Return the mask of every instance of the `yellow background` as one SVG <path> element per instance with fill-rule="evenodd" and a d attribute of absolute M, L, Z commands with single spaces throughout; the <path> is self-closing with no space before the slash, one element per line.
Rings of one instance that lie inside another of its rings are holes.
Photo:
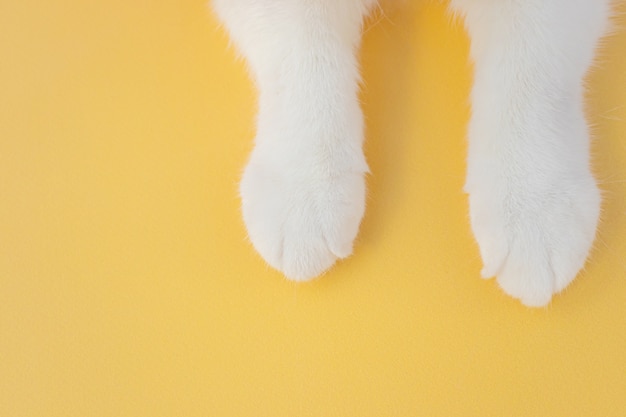
<path fill-rule="evenodd" d="M 597 138 L 594 147 L 596 170 L 606 197 L 597 246 L 584 274 L 546 309 L 530 310 L 503 295 L 494 282 L 479 280 L 480 259 L 467 222 L 466 198 L 462 193 L 470 68 L 467 62 L 467 41 L 460 26 L 451 25 L 441 5 L 418 1 L 404 9 L 389 7 L 368 26 L 362 56 L 364 79 L 363 105 L 367 121 L 367 157 L 372 169 L 367 212 L 356 246 L 356 254 L 313 283 L 296 286 L 265 266 L 247 242 L 239 211 L 237 182 L 254 137 L 254 92 L 244 70 L 203 1 L 70 0 L 54 2 L 0 0 L 0 417 L 111 416 L 257 416 L 626 416 L 626 33 L 617 34 L 606 43 L 599 65 L 590 78 L 589 112 Z"/>

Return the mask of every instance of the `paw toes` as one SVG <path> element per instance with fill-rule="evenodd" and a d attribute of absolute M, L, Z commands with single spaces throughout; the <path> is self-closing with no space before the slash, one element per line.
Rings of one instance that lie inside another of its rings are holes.
<path fill-rule="evenodd" d="M 498 250 L 494 256 L 492 251 L 487 255 L 483 255 L 484 262 L 483 263 L 483 268 L 480 272 L 480 276 L 484 279 L 490 279 L 494 277 L 499 273 L 503 266 L 507 256 L 508 252 L 505 246 L 502 249 Z"/>
<path fill-rule="evenodd" d="M 289 241 L 284 243 L 281 265 L 276 268 L 282 272 L 289 279 L 295 281 L 309 281 L 322 274 L 334 264 L 337 258 L 327 247 L 323 239 L 317 238 L 313 238 L 309 240 L 303 240 Z"/>
<path fill-rule="evenodd" d="M 481 245 L 481 254 L 483 261 L 483 268 L 481 271 L 481 277 L 484 279 L 490 279 L 497 275 L 502 269 L 506 261 L 508 254 L 508 245 L 504 242 L 497 244 L 495 239 L 491 244 L 487 244 Z"/>
<path fill-rule="evenodd" d="M 243 216 L 250 240 L 255 248 L 271 267 L 280 271 L 289 279 L 296 281 L 308 281 L 322 274 L 334 264 L 338 258 L 345 258 L 352 253 L 353 240 L 357 235 L 365 204 L 365 186 L 362 174 L 350 172 L 329 178 L 304 178 L 287 170 L 281 170 L 258 163 L 253 159 L 246 168 L 240 189 L 242 200 Z"/>
<path fill-rule="evenodd" d="M 550 261 L 551 266 L 554 273 L 554 279 L 555 293 L 560 292 L 572 282 L 578 273 L 584 266 L 588 254 L 591 248 L 593 240 L 593 236 L 590 238 L 575 239 L 577 245 L 569 251 L 560 251 L 553 254 Z M 562 247 L 566 247 L 564 244 Z"/>
<path fill-rule="evenodd" d="M 550 301 L 554 292 L 554 277 L 552 272 L 549 267 L 543 266 L 532 268 L 532 262 L 527 263 L 514 259 L 509 258 L 503 268 L 498 275 L 497 281 L 502 290 L 511 297 L 518 299 L 525 305 L 531 307 L 541 307 L 547 305 Z"/>
<path fill-rule="evenodd" d="M 600 200 L 591 181 L 592 186 L 583 189 L 563 186 L 555 187 L 556 191 L 546 194 L 542 201 L 535 195 L 529 196 L 513 194 L 498 196 L 484 190 L 477 195 L 470 196 L 470 207 L 473 231 L 479 244 L 484 266 L 481 275 L 486 278 L 496 275 L 499 286 L 509 295 L 532 307 L 544 306 L 549 303 L 553 295 L 560 292 L 572 282 L 584 264 L 595 237 L 595 229 L 598 220 Z"/>

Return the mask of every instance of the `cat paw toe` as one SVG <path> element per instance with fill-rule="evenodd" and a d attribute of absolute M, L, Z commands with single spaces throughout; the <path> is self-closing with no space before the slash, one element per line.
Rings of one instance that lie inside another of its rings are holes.
<path fill-rule="evenodd" d="M 474 189 L 470 191 L 470 207 L 473 232 L 479 245 L 484 267 L 481 275 L 486 278 L 495 277 L 499 285 L 505 293 L 521 301 L 525 306 L 538 307 L 547 305 L 554 294 L 558 293 L 570 284 L 583 267 L 594 240 L 600 205 L 600 194 L 592 179 L 575 185 L 563 184 L 555 187 L 553 192 L 544 195 L 513 193 L 506 195 Z"/>
<path fill-rule="evenodd" d="M 244 221 L 252 244 L 269 265 L 280 271 L 288 278 L 295 281 L 306 281 L 321 275 L 339 259 L 349 256 L 364 212 L 365 188 L 363 173 L 359 171 L 320 176 L 312 174 L 305 169 L 287 169 L 252 159 L 245 171 L 240 188 Z"/>

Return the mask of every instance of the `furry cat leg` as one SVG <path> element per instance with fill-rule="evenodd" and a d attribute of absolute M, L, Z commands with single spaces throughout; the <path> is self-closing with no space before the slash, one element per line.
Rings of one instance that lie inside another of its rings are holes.
<path fill-rule="evenodd" d="M 471 55 L 475 65 L 475 82 L 472 94 L 473 115 L 469 126 L 469 150 L 466 189 L 469 195 L 472 228 L 479 245 L 484 265 L 482 274 L 486 278 L 494 276 L 504 291 L 529 306 L 542 306 L 572 281 L 584 264 L 593 242 L 600 209 L 600 195 L 590 169 L 589 133 L 583 110 L 583 78 L 592 62 L 597 42 L 607 28 L 610 4 L 608 0 L 452 0 L 452 7 L 463 16 L 471 39 Z"/>
<path fill-rule="evenodd" d="M 240 51 L 246 58 L 259 90 L 259 110 L 255 145 L 240 186 L 243 216 L 252 244 L 269 264 L 293 280 L 307 280 L 321 274 L 339 258 L 349 256 L 364 210 L 365 190 L 364 177 L 367 167 L 362 150 L 363 132 L 363 119 L 357 96 L 359 76 L 356 53 L 360 42 L 362 19 L 372 0 L 214 0 L 213 5 Z"/>

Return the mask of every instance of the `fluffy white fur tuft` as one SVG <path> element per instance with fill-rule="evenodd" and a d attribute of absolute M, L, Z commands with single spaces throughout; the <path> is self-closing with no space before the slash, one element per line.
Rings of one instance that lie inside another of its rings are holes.
<path fill-rule="evenodd" d="M 475 82 L 472 94 L 473 115 L 469 129 L 469 151 L 466 189 L 470 202 L 471 223 L 484 262 L 483 277 L 495 277 L 504 291 L 529 306 L 542 306 L 572 281 L 583 266 L 593 242 L 600 209 L 600 195 L 590 168 L 588 129 L 583 110 L 583 78 L 592 62 L 597 42 L 608 28 L 610 0 L 451 0 L 450 8 L 464 19 L 472 40 L 471 55 L 475 65 Z M 366 165 L 362 150 L 363 122 L 357 96 L 359 76 L 356 56 L 361 34 L 362 18 L 376 1 L 372 0 L 213 0 L 214 7 L 248 64 L 259 89 L 259 109 L 256 145 L 241 181 L 243 216 L 253 245 L 268 263 L 296 281 L 317 277 L 338 259 L 349 255 L 364 211 Z"/>

